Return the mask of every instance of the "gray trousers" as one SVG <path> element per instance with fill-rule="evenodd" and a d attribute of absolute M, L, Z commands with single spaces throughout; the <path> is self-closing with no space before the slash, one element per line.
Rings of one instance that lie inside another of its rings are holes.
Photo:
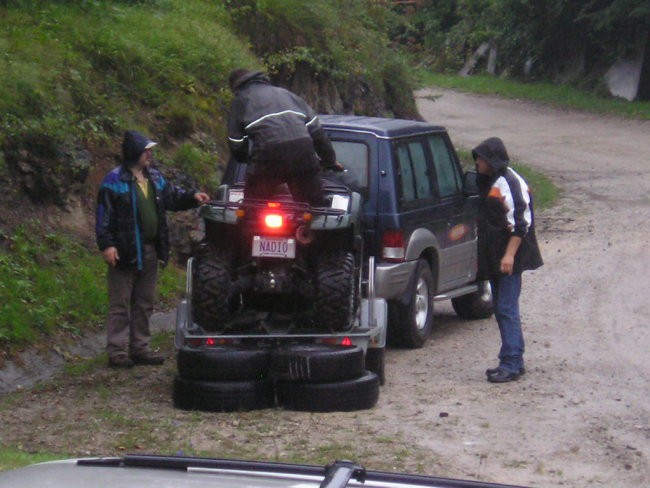
<path fill-rule="evenodd" d="M 155 247 L 151 245 L 145 245 L 143 251 L 143 267 L 142 271 L 134 270 L 124 270 L 108 266 L 108 289 L 109 303 L 107 323 L 107 353 L 110 358 L 118 357 L 123 355 L 136 356 L 149 350 L 150 335 L 149 320 L 153 312 L 155 297 L 158 262 Z"/>

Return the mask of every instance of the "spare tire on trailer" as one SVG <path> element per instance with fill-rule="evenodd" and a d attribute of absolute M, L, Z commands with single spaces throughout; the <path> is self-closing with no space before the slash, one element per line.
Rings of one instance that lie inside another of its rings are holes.
<path fill-rule="evenodd" d="M 222 329 L 224 323 L 230 318 L 230 310 L 229 295 L 231 287 L 231 277 L 226 253 L 212 245 L 207 245 L 193 260 L 192 279 L 193 277 L 191 302 L 194 322 L 201 326 L 205 331 L 218 331 Z"/>
<path fill-rule="evenodd" d="M 384 385 L 386 380 L 385 373 L 385 347 L 377 348 L 371 348 L 369 347 L 366 352 L 365 357 L 365 369 L 374 373 L 379 377 L 380 385 Z"/>
<path fill-rule="evenodd" d="M 176 408 L 187 410 L 216 411 L 222 412 L 245 411 L 274 407 L 275 395 L 272 381 L 268 379 L 241 381 L 233 381 L 211 382 L 186 379 L 176 376 L 173 385 L 173 403 Z"/>
<path fill-rule="evenodd" d="M 314 305 L 314 320 L 318 328 L 339 331 L 349 330 L 352 326 L 357 299 L 354 275 L 354 257 L 352 253 L 340 251 L 341 252 L 332 252 L 319 257 L 316 266 L 317 284 Z"/>
<path fill-rule="evenodd" d="M 207 348 L 196 348 L 184 346 L 178 350 L 177 359 L 177 366 L 180 377 L 186 379 L 206 381 L 237 381 L 263 379 L 267 377 L 270 365 L 271 351 L 266 349 L 254 348 L 249 348 L 241 346 L 219 346 Z"/>
<path fill-rule="evenodd" d="M 279 381 L 276 386 L 278 402 L 283 407 L 292 410 L 315 412 L 353 411 L 369 409 L 375 406 L 379 397 L 379 380 L 376 374 L 371 372 L 366 372 L 361 377 L 344 381 L 324 383 L 314 383 Z"/>
<path fill-rule="evenodd" d="M 322 344 L 302 344 L 282 347 L 273 351 L 271 355 L 271 370 L 274 378 L 282 380 L 318 382 L 331 382 L 356 378 L 364 374 L 364 356 L 363 349 L 358 346 L 328 345 Z"/>

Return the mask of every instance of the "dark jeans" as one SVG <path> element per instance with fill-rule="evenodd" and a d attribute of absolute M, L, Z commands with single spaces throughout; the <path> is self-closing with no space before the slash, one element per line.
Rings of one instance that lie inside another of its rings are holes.
<path fill-rule="evenodd" d="M 315 206 L 323 206 L 323 196 L 320 167 L 311 139 L 301 139 L 296 141 L 292 141 L 270 145 L 252 155 L 250 164 L 247 171 L 244 193 L 246 198 L 268 199 L 275 193 L 277 186 L 283 183 L 287 184 L 294 200 L 300 202 L 305 202 Z"/>
<path fill-rule="evenodd" d="M 158 262 L 155 246 L 145 244 L 143 252 L 143 269 L 139 271 L 135 269 L 131 270 L 125 270 L 108 266 L 108 284 L 109 306 L 107 322 L 107 352 L 110 358 L 126 355 L 135 356 L 149 351 L 150 332 L 149 319 L 153 312 Z"/>
<path fill-rule="evenodd" d="M 495 315 L 499 327 L 502 345 L 499 353 L 500 367 L 512 372 L 518 372 L 524 365 L 523 355 L 525 348 L 519 309 L 519 298 L 521 290 L 521 279 L 522 275 L 519 273 L 510 275 L 499 275 L 490 279 L 492 290 Z"/>

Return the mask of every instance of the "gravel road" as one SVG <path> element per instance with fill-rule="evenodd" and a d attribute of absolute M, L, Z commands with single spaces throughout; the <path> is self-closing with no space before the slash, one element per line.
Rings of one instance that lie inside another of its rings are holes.
<path fill-rule="evenodd" d="M 538 214 L 538 235 L 546 264 L 540 270 L 525 274 L 521 303 L 527 350 L 527 375 L 519 382 L 502 385 L 487 384 L 482 371 L 495 363 L 499 343 L 497 326 L 493 319 L 471 323 L 459 321 L 445 304 L 439 308 L 439 328 L 425 348 L 417 351 L 390 351 L 388 363 L 389 381 L 382 393 L 382 409 L 389 411 L 402 430 L 410 433 L 413 443 L 433 450 L 449 475 L 473 475 L 482 479 L 538 486 L 650 486 L 650 335 L 648 331 L 650 284 L 650 179 L 647 160 L 650 153 L 650 123 L 561 110 L 526 102 L 433 89 L 417 92 L 420 112 L 427 121 L 447 126 L 455 145 L 469 150 L 489 135 L 503 138 L 512 158 L 547 174 L 564 192 L 558 207 Z"/>

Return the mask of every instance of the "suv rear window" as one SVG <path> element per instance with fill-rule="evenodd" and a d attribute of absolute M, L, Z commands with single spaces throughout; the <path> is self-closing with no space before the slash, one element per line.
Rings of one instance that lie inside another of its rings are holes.
<path fill-rule="evenodd" d="M 368 183 L 368 161 L 369 153 L 367 145 L 361 142 L 341 141 L 335 141 L 331 141 L 336 154 L 337 160 L 346 168 L 347 172 L 346 179 L 353 183 L 351 186 L 357 189 L 367 189 Z"/>

